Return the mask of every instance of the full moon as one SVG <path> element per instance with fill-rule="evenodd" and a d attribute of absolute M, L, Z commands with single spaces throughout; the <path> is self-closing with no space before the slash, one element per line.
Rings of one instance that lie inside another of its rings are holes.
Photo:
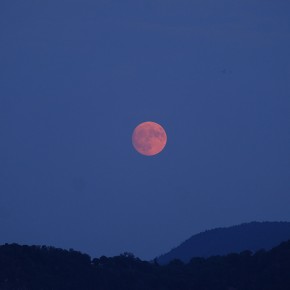
<path fill-rule="evenodd" d="M 134 147 L 139 153 L 144 155 L 149 156 L 155 155 L 161 152 L 164 148 L 166 144 L 167 140 L 167 136 L 165 131 L 162 126 L 155 122 L 147 121 L 149 122 L 144 122 L 140 124 L 134 129 L 132 137 L 132 142 Z"/>

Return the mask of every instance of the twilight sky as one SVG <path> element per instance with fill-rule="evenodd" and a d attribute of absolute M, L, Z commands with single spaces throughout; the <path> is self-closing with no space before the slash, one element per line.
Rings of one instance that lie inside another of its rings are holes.
<path fill-rule="evenodd" d="M 169 250 L 194 234 L 207 229 L 253 221 L 290 221 L 290 0 L 252 0 L 59 0 L 1 0 L 0 6 L 0 243 L 43 244 L 83 251 L 95 257 L 117 255 L 128 250 L 143 259 L 150 259 Z M 144 121 L 154 121 L 161 124 L 167 132 L 168 142 L 164 151 L 157 156 L 147 157 L 136 153 L 131 142 L 131 135 L 136 125 Z"/>

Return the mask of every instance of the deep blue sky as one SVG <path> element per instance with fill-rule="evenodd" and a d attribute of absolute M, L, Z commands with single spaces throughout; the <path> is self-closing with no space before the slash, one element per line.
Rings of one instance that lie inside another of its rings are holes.
<path fill-rule="evenodd" d="M 286 0 L 273 1 L 249 0 L 131 0 L 66 0 L 33 1 L 0 0 L 0 243 L 11 242 L 31 244 L 43 244 L 84 251 L 95 257 L 102 255 L 117 255 L 128 250 L 144 259 L 150 259 L 169 250 L 195 233 L 215 227 L 231 225 L 254 220 L 290 220 L 290 2 Z M 167 131 L 168 141 L 165 151 L 154 157 L 146 157 L 139 154 L 132 148 L 131 135 L 135 126 L 148 120 L 160 123 Z"/>

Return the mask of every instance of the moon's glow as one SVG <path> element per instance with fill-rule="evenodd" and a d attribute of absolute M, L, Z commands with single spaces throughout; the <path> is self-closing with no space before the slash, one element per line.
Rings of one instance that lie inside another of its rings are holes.
<path fill-rule="evenodd" d="M 149 122 L 144 122 L 138 125 L 134 130 L 132 137 L 132 142 L 135 149 L 140 153 L 144 155 L 149 156 L 155 155 L 161 152 L 164 148 L 166 144 L 167 140 L 167 136 L 165 131 L 162 126 L 154 122 L 148 121 Z"/>

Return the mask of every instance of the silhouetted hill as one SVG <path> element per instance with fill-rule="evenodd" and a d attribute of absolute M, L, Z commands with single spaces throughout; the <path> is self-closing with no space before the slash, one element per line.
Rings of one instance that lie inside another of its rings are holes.
<path fill-rule="evenodd" d="M 154 263 L 144 262 L 130 254 L 124 254 L 113 258 L 102 257 L 93 260 L 87 255 L 72 250 L 68 251 L 44 246 L 21 246 L 16 244 L 0 246 L 0 290 L 7 290 L 141 290 L 264 290 L 290 290 L 290 240 L 269 251 L 259 251 L 254 254 L 248 250 L 238 254 L 230 254 L 226 256 L 215 256 L 207 258 L 193 258 L 187 265 L 178 260 L 174 260 L 164 267 Z"/>
<path fill-rule="evenodd" d="M 165 264 L 175 259 L 179 259 L 185 262 L 189 262 L 192 257 L 207 257 L 215 255 L 225 255 L 234 252 L 238 253 L 245 250 L 256 251 L 262 249 L 268 250 L 279 244 L 283 241 L 290 239 L 290 222 L 253 222 L 225 228 L 219 228 L 203 232 L 193 236 L 166 254 L 160 256 L 157 260 L 159 264 Z"/>

